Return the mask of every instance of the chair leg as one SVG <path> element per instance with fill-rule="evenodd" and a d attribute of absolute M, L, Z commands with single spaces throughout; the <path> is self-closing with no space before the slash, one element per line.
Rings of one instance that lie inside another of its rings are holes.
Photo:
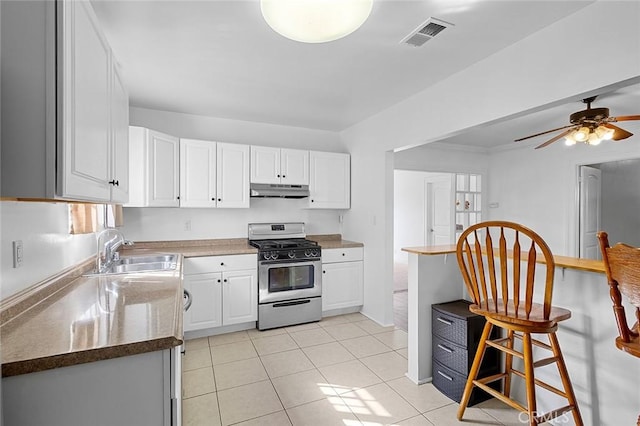
<path fill-rule="evenodd" d="M 510 397 L 510 390 L 512 374 L 512 365 L 513 357 L 510 353 L 506 353 L 505 358 L 505 373 L 506 373 L 504 385 L 504 394 L 506 397 Z M 507 335 L 508 339 L 507 346 L 509 349 L 513 349 L 514 345 L 514 331 L 509 329 Z"/>
<path fill-rule="evenodd" d="M 535 379 L 534 375 L 532 342 L 530 333 L 524 331 L 523 336 L 523 347 L 524 365 L 525 381 L 527 404 L 529 420 L 529 425 L 532 426 L 538 425 L 535 419 L 537 409 L 536 405 L 535 388 Z"/>
<path fill-rule="evenodd" d="M 557 365 L 567 398 L 568 402 L 573 408 L 572 410 L 576 426 L 582 426 L 583 423 L 576 398 L 562 354 L 558 340 L 555 332 L 549 334 L 549 338 L 554 355 L 557 359 Z"/>
<path fill-rule="evenodd" d="M 456 418 L 461 421 L 470 398 L 473 386 L 473 382 L 477 377 L 484 354 L 487 346 L 486 342 L 490 334 L 493 327 L 493 324 L 487 321 L 484 327 L 474 359 L 468 377 L 460 403 Z"/>

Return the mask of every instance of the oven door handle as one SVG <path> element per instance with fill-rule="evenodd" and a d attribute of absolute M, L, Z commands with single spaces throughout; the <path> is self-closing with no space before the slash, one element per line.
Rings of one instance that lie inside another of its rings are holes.
<path fill-rule="evenodd" d="M 285 307 L 298 305 L 310 303 L 312 301 L 309 299 L 304 299 L 302 300 L 297 300 L 285 302 L 278 303 L 274 303 L 273 306 L 274 308 L 279 307 Z"/>
<path fill-rule="evenodd" d="M 280 267 L 286 267 L 290 265 L 297 265 L 302 263 L 313 264 L 317 262 L 321 262 L 321 258 L 313 258 L 311 259 L 298 259 L 300 260 L 292 259 L 273 260 L 265 261 L 260 261 L 258 266 L 271 265 L 277 265 Z"/>

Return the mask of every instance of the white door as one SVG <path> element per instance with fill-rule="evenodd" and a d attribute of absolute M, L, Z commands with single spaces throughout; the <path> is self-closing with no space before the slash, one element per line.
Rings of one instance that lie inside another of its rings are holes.
<path fill-rule="evenodd" d="M 148 205 L 154 207 L 179 207 L 179 139 L 162 133 L 149 130 L 149 137 L 148 153 L 149 157 L 149 184 Z"/>
<path fill-rule="evenodd" d="M 350 208 L 350 158 L 349 154 L 310 151 L 310 156 L 309 199 L 309 208 L 346 209 Z"/>
<path fill-rule="evenodd" d="M 345 262 L 325 264 L 322 265 L 323 274 L 322 277 L 322 310 L 325 311 L 342 308 L 358 306 L 363 304 L 363 263 L 360 261 L 356 262 Z"/>
<path fill-rule="evenodd" d="M 64 156 L 61 195 L 71 198 L 109 201 L 111 194 L 111 186 L 108 182 L 111 174 L 110 113 L 111 62 L 109 46 L 101 34 L 97 20 L 89 2 L 81 1 L 63 2 L 64 15 L 63 80 L 63 132 Z"/>
<path fill-rule="evenodd" d="M 112 166 L 111 183 L 112 187 L 111 192 L 111 201 L 123 204 L 129 202 L 129 109 L 128 94 L 120 75 L 114 63 L 113 70 L 113 76 L 112 99 L 111 105 L 112 111 L 112 121 L 111 125 L 112 133 Z"/>
<path fill-rule="evenodd" d="M 280 156 L 281 168 L 280 166 L 281 176 L 281 181 L 283 184 L 298 185 L 309 185 L 309 151 L 292 149 L 282 149 Z"/>
<path fill-rule="evenodd" d="M 601 170 L 587 166 L 581 166 L 579 179 L 580 195 L 579 237 L 579 257 L 589 259 L 601 259 L 601 255 L 596 234 L 600 230 L 601 214 Z"/>
<path fill-rule="evenodd" d="M 279 184 L 281 180 L 280 169 L 280 148 L 276 148 L 256 146 L 251 146 L 251 173 L 250 180 L 252 183 L 273 184 Z"/>
<path fill-rule="evenodd" d="M 216 142 L 187 139 L 180 139 L 180 207 L 216 207 Z"/>
<path fill-rule="evenodd" d="M 184 288 L 191 293 L 192 303 L 190 309 L 184 313 L 184 331 L 203 329 L 222 326 L 222 273 L 206 273 L 208 274 L 189 275 L 185 275 L 184 280 Z"/>
<path fill-rule="evenodd" d="M 425 179 L 425 186 L 426 190 L 425 199 L 426 204 L 425 211 L 426 236 L 425 240 L 427 245 L 444 245 L 453 244 L 455 231 L 454 227 L 453 190 L 453 183 L 454 175 L 450 174 L 431 177 Z"/>
<path fill-rule="evenodd" d="M 248 270 L 246 271 L 232 271 L 224 273 L 222 282 L 223 312 L 223 325 L 228 325 L 249 322 L 257 320 L 257 310 L 258 302 L 257 297 L 258 293 L 257 280 L 257 270 Z"/>
<path fill-rule="evenodd" d="M 249 208 L 250 204 L 250 190 L 249 186 L 250 172 L 250 147 L 245 145 L 222 143 L 217 143 L 217 167 L 217 208 Z"/>

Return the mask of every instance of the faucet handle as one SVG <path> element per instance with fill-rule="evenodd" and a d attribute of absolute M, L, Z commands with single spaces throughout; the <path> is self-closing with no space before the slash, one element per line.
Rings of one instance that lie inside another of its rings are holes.
<path fill-rule="evenodd" d="M 128 240 L 124 239 L 122 244 L 126 246 L 132 246 L 134 245 L 134 241 L 130 240 Z"/>

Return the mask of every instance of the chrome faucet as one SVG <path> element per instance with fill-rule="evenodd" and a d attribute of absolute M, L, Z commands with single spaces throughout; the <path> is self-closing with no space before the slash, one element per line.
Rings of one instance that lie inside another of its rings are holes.
<path fill-rule="evenodd" d="M 98 273 L 101 273 L 108 269 L 113 262 L 119 258 L 119 254 L 117 250 L 123 245 L 130 246 L 134 244 L 132 241 L 125 239 L 123 234 L 120 230 L 113 228 L 107 228 L 98 234 L 97 239 L 97 250 L 96 269 Z"/>

